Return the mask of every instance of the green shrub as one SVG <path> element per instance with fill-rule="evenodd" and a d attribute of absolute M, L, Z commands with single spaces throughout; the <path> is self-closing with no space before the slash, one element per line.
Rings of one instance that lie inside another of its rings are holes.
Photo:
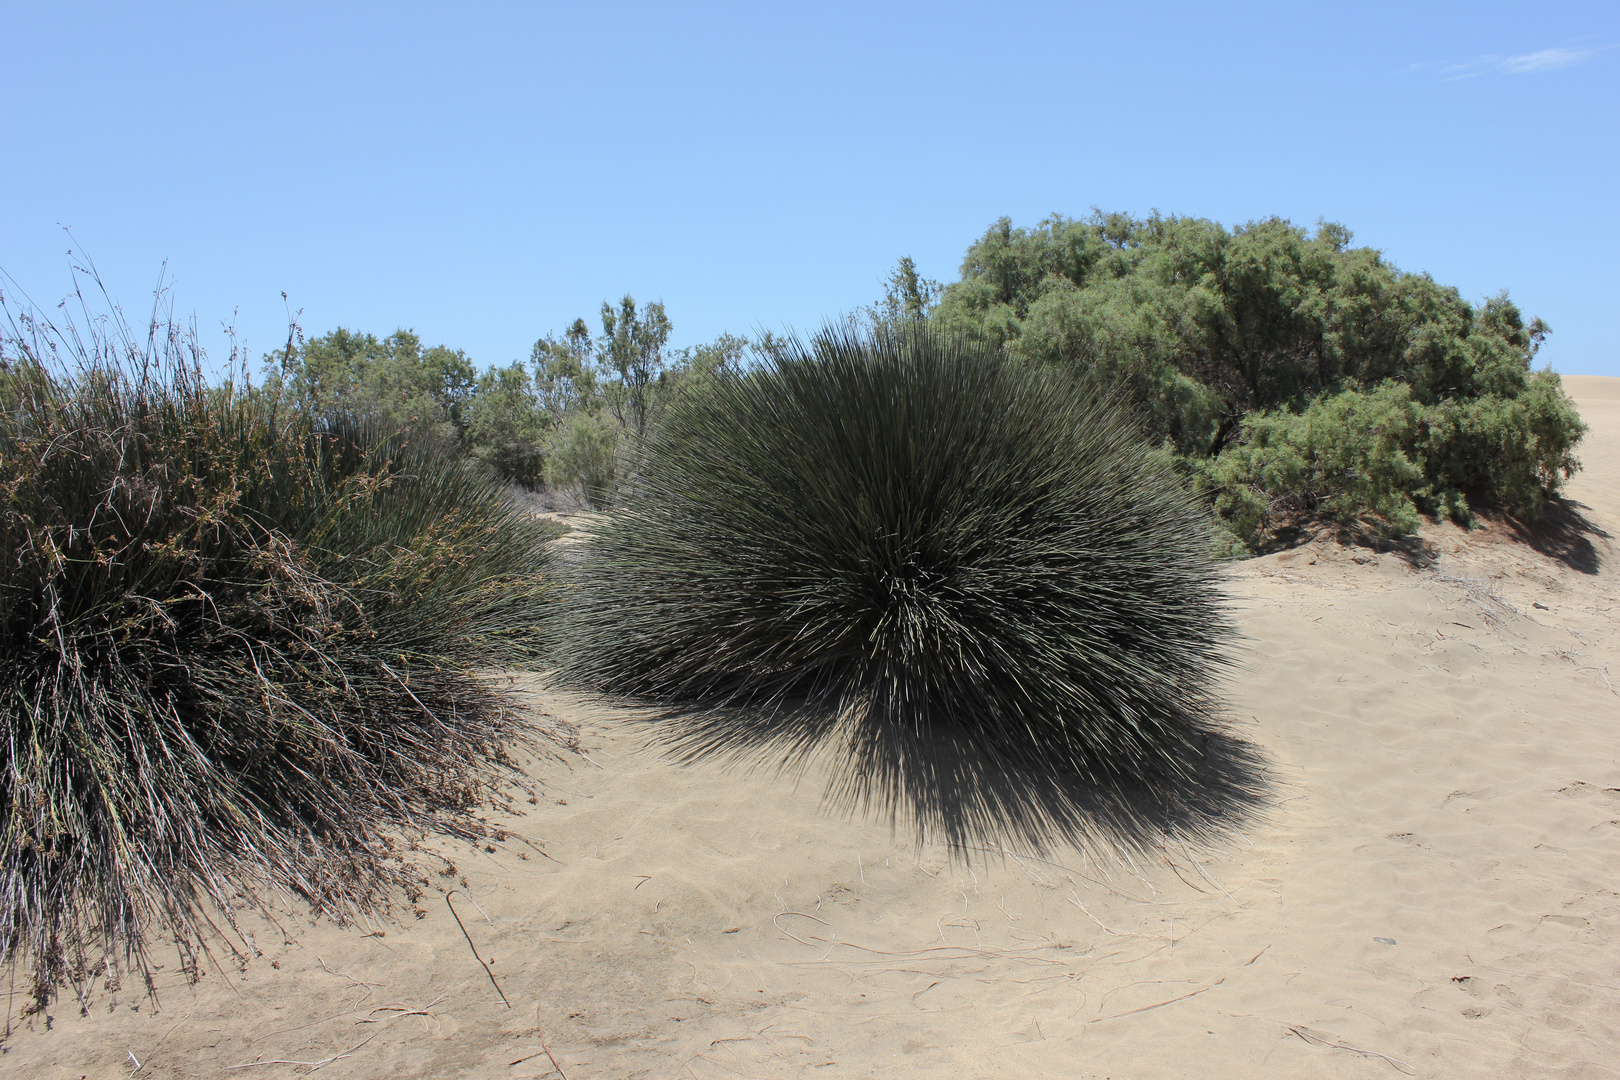
<path fill-rule="evenodd" d="M 829 332 L 675 405 L 650 437 L 625 500 L 581 543 L 562 626 L 561 675 L 565 681 L 686 709 L 688 747 L 712 736 L 722 753 L 748 744 L 795 758 L 832 739 L 844 748 L 848 793 L 864 801 L 912 800 L 919 819 L 964 842 L 979 824 L 1018 815 L 1018 795 L 983 778 L 1068 776 L 1096 790 L 1147 784 L 1192 771 L 1214 723 L 1214 686 L 1229 628 L 1216 585 L 1205 514 L 1195 496 L 1136 435 L 1132 420 L 1072 381 L 968 340 L 904 326 L 863 339 Z M 977 806 L 956 815 L 938 803 L 943 773 L 973 778 Z M 947 764 L 939 746 L 969 747 Z"/>
<path fill-rule="evenodd" d="M 1013 355 L 1091 377 L 1133 402 L 1150 437 L 1170 443 L 1211 484 L 1221 521 L 1253 545 L 1271 528 L 1302 513 L 1362 517 L 1393 533 L 1416 528 L 1418 510 L 1468 520 L 1470 502 L 1533 517 L 1578 465 L 1571 451 L 1586 430 L 1553 374 L 1531 372 L 1536 352 L 1550 331 L 1540 319 L 1526 318 L 1505 292 L 1477 304 L 1425 274 L 1402 272 L 1377 250 L 1352 246 L 1348 228 L 1324 221 L 1313 232 L 1274 217 L 1229 229 L 1213 221 L 1155 214 L 1144 219 L 1095 212 L 1085 221 L 1054 215 L 1027 229 L 1002 219 L 965 253 L 960 280 L 946 286 L 930 317 L 936 323 L 1002 343 Z M 1330 431 L 1338 419 L 1357 424 L 1390 420 L 1400 431 Z M 1395 381 L 1410 394 L 1396 418 L 1381 386 Z"/>
<path fill-rule="evenodd" d="M 546 531 L 510 506 L 487 471 L 342 418 L 327 422 L 280 405 L 277 395 L 205 385 L 184 334 L 156 325 L 151 345 L 131 346 L 131 336 L 56 331 L 22 317 L 4 343 L 0 436 L 0 732 L 0 959 L 32 965 L 39 995 L 107 960 L 108 970 L 138 958 L 153 932 L 193 945 L 212 911 L 225 916 L 261 888 L 291 891 L 334 918 L 376 907 L 420 877 L 400 851 L 401 829 L 478 833 L 474 814 L 524 727 L 474 670 L 533 659 L 548 599 Z M 54 352 L 77 364 L 59 370 Z"/>
<path fill-rule="evenodd" d="M 402 328 L 384 338 L 339 327 L 315 339 L 291 341 L 286 349 L 265 356 L 267 384 L 320 413 L 342 412 L 376 417 L 387 426 L 430 434 L 446 446 L 460 445 L 467 433 L 469 406 L 479 392 L 479 380 L 471 361 L 463 352 L 440 345 L 425 349 L 416 334 Z"/>
<path fill-rule="evenodd" d="M 1359 519 L 1392 536 L 1417 530 L 1420 511 L 1446 515 L 1464 524 L 1470 519 L 1470 503 L 1493 506 L 1533 519 L 1579 465 L 1572 450 L 1586 429 L 1552 371 L 1532 375 L 1522 395 L 1446 399 L 1428 408 L 1418 403 L 1406 383 L 1387 382 L 1373 391 L 1349 390 L 1319 398 L 1299 413 L 1278 409 L 1247 415 L 1235 446 L 1197 465 L 1214 495 L 1215 513 L 1250 546 L 1281 522 L 1324 514 L 1342 522 Z"/>
<path fill-rule="evenodd" d="M 552 434 L 545 463 L 545 480 L 551 488 L 571 492 L 583 505 L 600 510 L 610 503 L 617 489 L 619 429 L 611 418 L 601 413 L 573 413 Z"/>
<path fill-rule="evenodd" d="M 1536 518 L 1549 498 L 1557 496 L 1564 480 L 1580 467 L 1572 451 L 1587 429 L 1570 399 L 1563 393 L 1559 377 L 1548 369 L 1531 375 L 1525 392 L 1512 398 L 1494 394 L 1472 399 L 1448 399 L 1426 411 L 1426 433 L 1420 449 L 1426 456 L 1429 485 L 1456 505 L 1460 494 L 1479 503 L 1498 506 L 1524 518 Z"/>
<path fill-rule="evenodd" d="M 512 364 L 507 367 L 488 371 L 478 381 L 477 393 L 469 407 L 471 418 L 465 439 L 473 454 L 492 468 L 503 479 L 530 490 L 543 486 L 545 474 L 545 446 L 551 417 L 539 404 L 532 379 L 523 364 Z"/>
<path fill-rule="evenodd" d="M 1344 522 L 1371 514 L 1385 531 L 1398 534 L 1416 530 L 1419 518 L 1411 493 L 1424 489 L 1425 477 L 1421 459 L 1415 462 L 1406 453 L 1419 440 L 1423 411 L 1404 384 L 1387 383 L 1371 393 L 1349 391 L 1317 400 L 1300 414 L 1277 409 L 1246 416 L 1238 443 L 1215 459 L 1203 463 L 1204 473 L 1215 492 L 1215 509 L 1236 534 L 1251 544 L 1279 520 L 1324 513 Z"/>

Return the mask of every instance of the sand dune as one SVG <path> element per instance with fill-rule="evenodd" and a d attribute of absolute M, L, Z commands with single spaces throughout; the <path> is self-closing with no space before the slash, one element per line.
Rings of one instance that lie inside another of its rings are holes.
<path fill-rule="evenodd" d="M 542 795 L 508 826 L 532 840 L 482 850 L 442 847 L 453 866 L 399 924 L 337 928 L 287 912 L 281 928 L 245 921 L 259 953 L 190 979 L 174 959 L 159 974 L 160 1009 L 138 988 L 91 984 L 85 1013 L 69 993 L 44 1016 L 21 1016 L 22 993 L 13 994 L 4 1074 L 46 1078 L 279 1076 L 540 1077 L 563 1071 L 570 1080 L 622 1077 L 1240 1077 L 1607 1077 L 1620 1075 L 1620 671 L 1614 663 L 1620 578 L 1620 378 L 1566 379 L 1591 427 L 1568 516 L 1533 549 L 1496 525 L 1468 535 L 1448 525 L 1425 534 L 1434 560 L 1322 541 L 1235 566 L 1228 586 L 1246 642 L 1229 694 L 1237 730 L 1266 753 L 1273 790 L 1268 809 L 1211 845 L 1167 842 L 1151 853 L 1065 850 L 1042 859 L 985 849 L 963 859 L 822 803 L 819 779 L 669 762 L 635 713 L 525 685 L 534 707 L 577 727 L 582 753 L 529 766 Z"/>

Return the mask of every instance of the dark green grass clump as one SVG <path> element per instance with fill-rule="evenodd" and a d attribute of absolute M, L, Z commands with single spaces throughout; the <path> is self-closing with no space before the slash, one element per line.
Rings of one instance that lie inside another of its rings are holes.
<path fill-rule="evenodd" d="M 1058 375 L 1009 361 L 998 349 L 913 328 L 861 338 L 829 332 L 676 408 L 650 440 L 625 505 L 592 528 L 572 577 L 562 676 L 578 684 L 668 705 L 689 753 L 779 752 L 791 762 L 832 738 L 844 746 L 838 790 L 859 802 L 915 806 L 919 830 L 940 829 L 954 842 L 1011 830 L 1025 839 L 1190 816 L 1208 821 L 1251 791 L 1217 720 L 1216 681 L 1230 629 L 1218 595 L 1204 510 L 1114 404 Z"/>
<path fill-rule="evenodd" d="M 418 830 L 477 835 L 476 807 L 490 795 L 523 725 L 475 671 L 530 660 L 548 601 L 546 531 L 513 507 L 485 472 L 345 419 L 315 419 L 241 387 L 210 387 L 198 374 L 193 340 L 159 324 L 139 347 L 93 326 L 87 340 L 22 320 L 0 358 L 0 837 L 0 959 L 32 967 L 37 992 L 139 959 L 151 935 L 171 935 L 188 955 L 214 935 L 200 932 L 267 889 L 292 892 L 335 918 L 377 908 L 421 879 L 399 844 Z"/>

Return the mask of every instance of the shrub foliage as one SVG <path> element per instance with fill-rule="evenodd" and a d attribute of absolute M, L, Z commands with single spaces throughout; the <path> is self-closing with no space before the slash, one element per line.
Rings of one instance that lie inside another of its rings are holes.
<path fill-rule="evenodd" d="M 1422 405 L 1405 382 L 1387 381 L 1372 391 L 1348 390 L 1320 397 L 1296 412 L 1282 407 L 1245 416 L 1237 441 L 1222 454 L 1197 463 L 1215 496 L 1215 510 L 1239 538 L 1252 546 L 1278 523 L 1322 514 L 1344 522 L 1365 517 L 1381 531 L 1396 535 L 1417 531 L 1420 512 L 1468 522 L 1470 498 L 1532 518 L 1578 467 L 1572 448 L 1586 429 L 1553 372 L 1535 372 L 1525 392 L 1515 397 L 1494 395 Z"/>
<path fill-rule="evenodd" d="M 291 891 L 336 918 L 373 907 L 418 878 L 398 847 L 402 829 L 476 833 L 475 805 L 487 795 L 521 724 L 473 670 L 532 657 L 547 599 L 545 532 L 506 503 L 498 484 L 477 465 L 442 456 L 361 422 L 286 409 L 275 395 L 204 383 L 193 338 L 161 325 L 138 347 L 117 331 L 61 334 L 23 319 L 7 340 L 0 380 L 0 494 L 5 518 L 0 553 L 0 958 L 32 964 L 42 992 L 104 958 L 113 966 L 139 957 L 151 932 L 194 945 L 209 911 L 229 914 L 264 887 Z"/>
<path fill-rule="evenodd" d="M 1532 372 L 1531 362 L 1550 329 L 1538 319 L 1526 319 L 1505 293 L 1475 305 L 1425 274 L 1403 273 L 1376 250 L 1352 246 L 1348 228 L 1324 222 L 1313 232 L 1277 218 L 1230 228 L 1197 218 L 1095 213 L 1083 221 L 1055 215 L 1027 229 L 1002 219 L 966 252 L 959 281 L 946 286 L 929 319 L 1003 343 L 1012 354 L 1117 387 L 1135 403 L 1148 433 L 1210 482 L 1218 514 L 1249 543 L 1300 513 L 1369 518 L 1394 533 L 1414 529 L 1419 511 L 1467 518 L 1469 505 L 1497 507 L 1525 518 L 1535 518 L 1578 464 L 1571 451 L 1586 430 L 1552 372 Z M 1336 422 L 1357 430 L 1333 433 Z"/>
<path fill-rule="evenodd" d="M 1161 456 L 1147 449 L 1117 403 L 1099 399 L 1065 376 L 1009 360 L 1001 350 L 911 323 L 859 336 L 829 330 L 807 344 L 784 345 L 763 365 L 677 403 L 649 437 L 631 494 L 580 546 L 564 621 L 562 677 L 578 684 L 667 704 L 696 717 L 734 706 L 744 728 L 725 732 L 727 748 L 752 740 L 794 759 L 831 738 L 843 745 L 852 791 L 863 799 L 910 798 L 927 818 L 942 764 L 934 752 L 938 739 L 969 745 L 978 771 L 1008 775 L 1065 774 L 1088 786 L 1128 786 L 1187 771 L 1212 729 L 1227 624 L 1214 583 L 1205 511 Z"/>

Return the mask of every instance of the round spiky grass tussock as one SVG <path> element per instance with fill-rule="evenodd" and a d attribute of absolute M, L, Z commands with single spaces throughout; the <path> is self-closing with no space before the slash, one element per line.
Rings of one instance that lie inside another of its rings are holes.
<path fill-rule="evenodd" d="M 773 752 L 792 762 L 830 740 L 840 749 L 834 792 L 889 809 L 910 802 L 920 831 L 939 831 L 955 843 L 1011 832 L 1028 841 L 1191 818 L 1205 824 L 1253 796 L 1253 766 L 1217 723 L 1216 683 L 1230 630 L 1218 592 L 1203 508 L 1113 403 L 1058 375 L 1012 362 L 998 349 L 916 327 L 862 338 L 830 331 L 675 409 L 649 441 L 625 505 L 591 528 L 571 570 L 561 670 L 564 681 L 669 705 L 676 739 L 690 754 Z"/>
<path fill-rule="evenodd" d="M 0 351 L 0 812 L 0 960 L 30 964 L 42 999 L 59 983 L 138 958 L 154 932 L 192 948 L 215 936 L 202 932 L 267 889 L 294 893 L 336 918 L 376 908 L 421 879 L 399 845 L 417 831 L 478 835 L 477 806 L 491 794 L 526 726 L 476 671 L 534 660 L 549 598 L 547 530 L 512 506 L 483 470 L 350 420 L 312 418 L 261 392 L 207 385 L 197 370 L 194 338 L 158 323 L 145 344 L 92 325 L 85 339 L 22 319 Z M 53 344 L 76 365 L 49 358 Z"/>

